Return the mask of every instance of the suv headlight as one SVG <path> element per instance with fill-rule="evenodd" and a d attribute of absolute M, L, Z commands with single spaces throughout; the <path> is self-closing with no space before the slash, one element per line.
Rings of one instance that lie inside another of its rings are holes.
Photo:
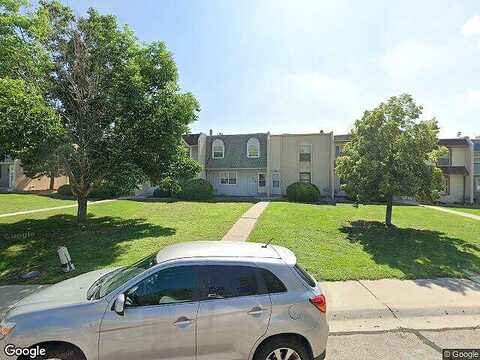
<path fill-rule="evenodd" d="M 5 320 L 0 323 L 0 341 L 8 335 L 12 333 L 14 329 L 16 324 L 12 322 L 6 321 Z"/>

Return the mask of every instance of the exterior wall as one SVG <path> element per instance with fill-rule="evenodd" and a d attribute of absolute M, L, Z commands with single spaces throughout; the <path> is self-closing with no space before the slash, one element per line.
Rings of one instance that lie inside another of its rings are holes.
<path fill-rule="evenodd" d="M 445 203 L 462 203 L 464 202 L 463 198 L 464 194 L 464 175 L 450 175 L 450 186 L 449 193 L 441 197 L 438 201 Z"/>
<path fill-rule="evenodd" d="M 15 159 L 14 166 L 14 180 L 13 189 L 16 191 L 44 191 L 49 190 L 50 182 L 50 178 L 46 176 L 41 177 L 36 179 L 32 179 L 28 177 L 24 174 L 23 170 L 19 161 Z M 67 176 L 63 176 L 55 178 L 54 189 L 58 189 L 62 185 L 69 183 Z"/>
<path fill-rule="evenodd" d="M 281 193 L 285 195 L 288 185 L 299 181 L 299 177 L 302 170 L 311 172 L 311 182 L 319 188 L 323 196 L 327 196 L 331 197 L 333 193 L 333 165 L 334 155 L 333 138 L 332 134 L 293 134 L 271 135 L 270 142 L 269 164 L 270 174 L 269 179 L 274 174 L 280 174 L 281 184 Z M 306 145 L 311 144 L 311 163 L 309 169 L 302 169 L 299 161 L 300 145 Z"/>
<path fill-rule="evenodd" d="M 335 180 L 334 188 L 335 196 L 344 197 L 346 196 L 346 192 L 340 189 L 340 179 L 335 175 Z M 336 141 L 334 145 L 335 145 L 335 158 L 336 158 L 341 155 L 345 146 L 346 142 L 340 142 Z M 334 167 L 335 169 L 336 164 L 335 162 Z"/>
<path fill-rule="evenodd" d="M 228 169 L 224 170 L 207 170 L 207 180 L 211 183 L 214 188 L 215 194 L 219 195 L 236 196 L 253 196 L 266 195 L 265 193 L 261 194 L 258 193 L 258 173 L 266 173 L 266 169 Z M 235 185 L 220 184 L 220 174 L 225 171 L 236 172 L 237 174 L 236 178 L 237 180 Z"/>
<path fill-rule="evenodd" d="M 10 180 L 9 171 L 10 165 L 8 164 L 0 164 L 0 188 L 9 188 L 10 184 Z"/>
<path fill-rule="evenodd" d="M 198 154 L 197 159 L 200 164 L 202 168 L 202 169 L 198 176 L 199 178 L 206 179 L 206 174 L 205 170 L 206 162 L 206 155 L 207 137 L 204 133 L 200 133 L 198 140 Z"/>

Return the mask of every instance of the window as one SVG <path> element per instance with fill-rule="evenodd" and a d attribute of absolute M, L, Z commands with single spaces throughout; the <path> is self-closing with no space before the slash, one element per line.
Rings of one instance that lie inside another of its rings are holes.
<path fill-rule="evenodd" d="M 299 177 L 299 181 L 302 182 L 311 183 L 311 173 L 309 172 L 300 172 Z"/>
<path fill-rule="evenodd" d="M 273 175 L 272 173 L 272 188 L 276 188 L 276 189 L 280 188 L 280 175 L 278 173 L 274 173 Z"/>
<path fill-rule="evenodd" d="M 237 176 L 236 172 L 222 172 L 220 175 L 220 183 L 223 185 L 236 185 L 237 181 Z"/>
<path fill-rule="evenodd" d="M 212 153 L 213 159 L 217 159 L 224 158 L 225 147 L 223 141 L 220 139 L 215 139 L 212 144 Z"/>
<path fill-rule="evenodd" d="M 447 195 L 450 193 L 450 177 L 448 175 L 444 175 L 443 178 L 443 190 L 442 194 Z"/>
<path fill-rule="evenodd" d="M 179 266 L 162 270 L 143 280 L 126 292 L 126 306 L 150 306 L 194 301 L 198 299 L 198 286 L 197 279 L 198 267 L 194 266 Z"/>
<path fill-rule="evenodd" d="M 258 186 L 261 187 L 265 187 L 266 185 L 266 177 L 264 173 L 259 173 L 258 176 Z"/>
<path fill-rule="evenodd" d="M 299 276 L 310 286 L 312 287 L 316 287 L 316 282 L 314 278 L 305 270 L 298 264 L 297 263 L 294 267 L 294 268 Z"/>
<path fill-rule="evenodd" d="M 257 295 L 261 293 L 257 278 L 258 268 L 250 266 L 210 265 L 206 266 L 202 266 L 201 285 L 203 293 L 202 296 L 203 299 L 227 298 Z"/>
<path fill-rule="evenodd" d="M 311 152 L 312 148 L 311 144 L 302 144 L 304 145 L 300 145 L 299 154 L 299 161 L 304 162 L 310 162 L 311 160 Z"/>
<path fill-rule="evenodd" d="M 479 164 L 480 164 L 480 151 L 475 151 L 474 154 L 474 163 Z"/>
<path fill-rule="evenodd" d="M 256 138 L 249 138 L 247 142 L 247 157 L 250 158 L 258 158 L 260 155 L 260 143 L 258 139 Z"/>
<path fill-rule="evenodd" d="M 259 271 L 260 275 L 262 276 L 268 293 L 278 293 L 285 292 L 288 290 L 287 289 L 283 282 L 275 275 L 270 271 L 269 270 L 260 268 Z"/>
<path fill-rule="evenodd" d="M 447 153 L 441 157 L 439 159 L 439 166 L 449 166 L 450 164 L 450 148 Z"/>
<path fill-rule="evenodd" d="M 480 177 L 477 177 L 476 180 L 476 192 L 479 192 L 480 194 Z"/>
<path fill-rule="evenodd" d="M 338 146 L 335 146 L 335 157 L 339 157 L 342 153 L 342 149 L 341 151 L 340 146 L 336 145 Z"/>

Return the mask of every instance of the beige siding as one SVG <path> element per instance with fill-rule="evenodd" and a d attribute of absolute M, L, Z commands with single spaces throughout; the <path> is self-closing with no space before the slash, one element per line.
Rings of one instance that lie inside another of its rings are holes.
<path fill-rule="evenodd" d="M 283 134 L 281 135 L 271 135 L 270 142 L 270 160 L 269 164 L 270 174 L 279 173 L 281 180 L 281 190 L 282 194 L 286 194 L 286 188 L 293 183 L 299 181 L 299 175 L 301 171 L 307 171 L 311 173 L 311 180 L 320 190 L 323 196 L 330 196 L 333 188 L 332 149 L 332 134 Z M 311 165 L 302 169 L 299 159 L 300 145 L 311 145 Z"/>
<path fill-rule="evenodd" d="M 30 178 L 25 175 L 19 161 L 15 159 L 14 168 L 14 187 L 13 185 L 15 191 L 42 191 L 49 190 L 50 178 L 45 176 L 35 179 Z M 54 189 L 58 189 L 61 185 L 68 184 L 68 178 L 65 176 L 55 178 Z"/>
<path fill-rule="evenodd" d="M 464 189 L 464 175 L 450 175 L 450 189 L 449 194 L 443 195 L 440 199 L 441 202 L 448 203 L 463 203 Z"/>

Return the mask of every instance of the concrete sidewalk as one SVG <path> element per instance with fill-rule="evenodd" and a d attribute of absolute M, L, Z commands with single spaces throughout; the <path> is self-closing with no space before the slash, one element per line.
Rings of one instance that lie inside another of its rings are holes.
<path fill-rule="evenodd" d="M 479 220 L 480 222 L 480 216 L 474 214 L 468 213 L 463 212 L 454 210 L 447 208 L 438 206 L 424 205 L 420 205 L 423 207 L 452 214 L 457 215 L 476 220 Z"/>
<path fill-rule="evenodd" d="M 244 213 L 239 219 L 225 235 L 222 240 L 231 241 L 246 241 L 254 228 L 257 221 L 260 216 L 267 207 L 269 203 L 268 201 L 262 201 L 257 203 Z"/>
<path fill-rule="evenodd" d="M 77 204 L 74 204 L 70 205 L 66 205 L 54 207 L 44 208 L 39 209 L 22 211 L 18 212 L 4 214 L 0 214 L 0 218 L 9 217 L 34 213 L 41 212 L 56 210 L 62 209 L 75 208 L 79 205 Z M 105 199 L 107 200 L 89 201 L 88 202 L 88 206 L 92 205 L 106 203 L 115 201 L 120 199 Z"/>
<path fill-rule="evenodd" d="M 480 326 L 480 284 L 466 279 L 439 278 L 439 279 L 405 280 L 388 279 L 371 281 L 367 280 L 338 282 L 320 282 L 327 298 L 327 311 L 330 321 L 331 329 L 333 333 L 382 331 L 402 328 L 412 329 L 474 328 Z"/>

